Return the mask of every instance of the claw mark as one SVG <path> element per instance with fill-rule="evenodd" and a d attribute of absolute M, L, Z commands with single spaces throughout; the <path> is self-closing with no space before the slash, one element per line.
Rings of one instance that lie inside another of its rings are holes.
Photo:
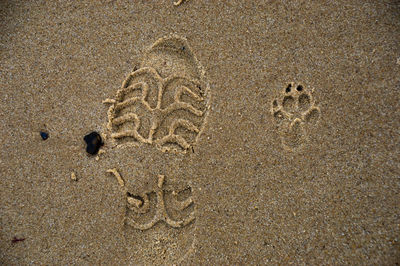
<path fill-rule="evenodd" d="M 170 218 L 166 210 L 164 198 L 164 191 L 163 186 L 166 178 L 162 175 L 158 175 L 157 186 L 154 192 L 156 193 L 157 198 L 157 202 L 155 207 L 156 211 L 154 216 L 150 222 L 143 224 L 138 223 L 131 219 L 125 219 L 126 224 L 140 230 L 147 230 L 153 227 L 157 223 L 162 221 L 166 223 L 170 226 L 174 228 L 180 228 L 189 224 L 196 219 L 193 211 L 187 217 L 181 220 L 174 220 Z M 128 198 L 129 209 L 137 213 L 142 214 L 148 212 L 149 208 L 149 200 L 148 193 L 141 196 L 137 196 L 129 195 Z M 189 196 L 189 198 L 181 202 L 176 199 L 179 211 L 182 211 L 194 204 L 193 200 Z M 174 190 L 173 194 L 177 194 Z"/>

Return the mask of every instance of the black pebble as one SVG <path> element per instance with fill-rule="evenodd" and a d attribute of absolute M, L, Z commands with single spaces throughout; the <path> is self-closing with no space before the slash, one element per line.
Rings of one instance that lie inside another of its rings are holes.
<path fill-rule="evenodd" d="M 91 132 L 91 133 L 85 136 L 84 137 L 84 141 L 85 141 L 87 145 L 86 150 L 89 154 L 93 155 L 97 154 L 100 148 L 104 143 L 103 143 L 100 135 L 96 132 Z"/>
<path fill-rule="evenodd" d="M 41 131 L 40 134 L 40 135 L 43 140 L 47 140 L 49 136 L 49 134 L 45 132 Z"/>

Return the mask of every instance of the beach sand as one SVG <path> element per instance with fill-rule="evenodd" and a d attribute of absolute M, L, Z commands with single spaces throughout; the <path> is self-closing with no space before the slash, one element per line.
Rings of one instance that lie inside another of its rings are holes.
<path fill-rule="evenodd" d="M 400 263 L 400 151 L 399 147 L 400 101 L 400 7 L 398 1 L 184 1 L 177 7 L 172 0 L 148 1 L 103 1 L 1 1 L 0 136 L 0 263 L 6 265 L 100 264 L 104 265 L 151 264 L 223 265 L 232 264 L 365 264 L 394 265 Z M 83 137 L 93 131 L 100 132 L 104 143 L 97 155 L 88 155 Z M 46 140 L 41 139 L 40 131 L 50 134 Z"/>

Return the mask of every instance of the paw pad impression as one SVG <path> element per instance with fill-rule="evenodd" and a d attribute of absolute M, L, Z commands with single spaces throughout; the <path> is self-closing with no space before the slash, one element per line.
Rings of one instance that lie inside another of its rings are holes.
<path fill-rule="evenodd" d="M 271 111 L 278 129 L 279 130 L 284 147 L 290 149 L 296 148 L 304 144 L 307 139 L 306 127 L 314 124 L 318 122 L 320 115 L 320 109 L 316 105 L 315 101 L 312 95 L 313 90 L 308 90 L 301 85 L 294 86 L 296 85 L 294 83 L 290 83 L 283 91 L 281 96 L 277 99 L 273 100 Z"/>

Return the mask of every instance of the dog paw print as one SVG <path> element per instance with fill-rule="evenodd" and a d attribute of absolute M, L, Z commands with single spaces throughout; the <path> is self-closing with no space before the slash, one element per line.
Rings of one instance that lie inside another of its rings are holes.
<path fill-rule="evenodd" d="M 321 113 L 319 108 L 316 104 L 312 94 L 313 90 L 308 90 L 301 85 L 294 86 L 296 85 L 294 83 L 290 83 L 282 92 L 282 96 L 272 102 L 272 114 L 281 137 L 282 143 L 284 147 L 290 150 L 297 148 L 303 145 L 307 139 L 307 128 L 314 125 L 319 121 L 320 113 Z"/>

